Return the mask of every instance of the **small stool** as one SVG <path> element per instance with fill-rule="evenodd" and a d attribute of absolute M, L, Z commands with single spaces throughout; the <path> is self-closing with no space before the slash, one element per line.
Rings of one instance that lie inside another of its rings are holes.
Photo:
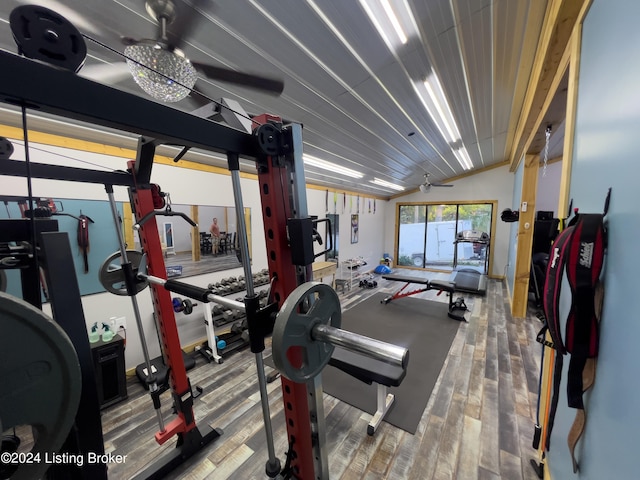
<path fill-rule="evenodd" d="M 345 279 L 336 279 L 335 282 L 335 289 L 336 291 L 340 291 L 345 294 L 345 287 L 346 287 L 350 290 L 351 285 L 349 281 Z"/>

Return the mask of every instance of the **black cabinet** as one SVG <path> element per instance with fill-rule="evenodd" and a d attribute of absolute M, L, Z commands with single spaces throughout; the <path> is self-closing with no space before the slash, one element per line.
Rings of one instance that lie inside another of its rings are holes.
<path fill-rule="evenodd" d="M 100 408 L 103 409 L 127 398 L 126 379 L 124 351 L 124 339 L 116 334 L 111 341 L 105 342 L 101 340 L 91 344 L 92 355 L 96 377 L 96 382 L 98 390 L 98 399 L 100 404 Z"/>

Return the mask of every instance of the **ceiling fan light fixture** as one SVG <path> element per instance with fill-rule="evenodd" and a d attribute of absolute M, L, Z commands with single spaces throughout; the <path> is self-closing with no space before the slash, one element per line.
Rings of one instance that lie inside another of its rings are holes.
<path fill-rule="evenodd" d="M 177 49 L 170 51 L 155 42 L 142 42 L 127 46 L 124 51 L 128 66 L 136 83 L 147 93 L 160 101 L 170 103 L 180 101 L 190 93 L 197 80 L 197 72 L 189 60 Z"/>
<path fill-rule="evenodd" d="M 426 184 L 422 184 L 419 186 L 419 190 L 423 193 L 428 193 L 430 190 L 431 185 Z"/>

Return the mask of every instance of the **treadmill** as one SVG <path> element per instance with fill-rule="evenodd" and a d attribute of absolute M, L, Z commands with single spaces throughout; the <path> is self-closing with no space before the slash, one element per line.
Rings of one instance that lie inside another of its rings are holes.
<path fill-rule="evenodd" d="M 455 284 L 455 290 L 458 291 L 482 295 L 486 294 L 487 281 L 488 277 L 488 267 L 490 247 L 490 237 L 488 233 L 471 230 L 465 230 L 457 233 L 454 243 L 454 251 L 453 272 L 450 281 Z M 458 268 L 458 255 L 459 245 L 470 245 L 470 255 L 467 259 L 484 259 L 484 265 L 480 268 L 476 268 L 469 266 Z"/>

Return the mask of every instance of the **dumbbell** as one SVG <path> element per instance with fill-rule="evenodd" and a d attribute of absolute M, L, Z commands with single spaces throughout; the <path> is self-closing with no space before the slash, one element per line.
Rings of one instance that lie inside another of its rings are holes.
<path fill-rule="evenodd" d="M 189 299 L 182 299 L 178 297 L 173 297 L 172 302 L 173 308 L 175 313 L 183 313 L 186 315 L 192 314 L 194 306 L 197 306 Z"/>
<path fill-rule="evenodd" d="M 467 307 L 463 297 L 457 297 L 455 301 L 451 307 L 451 309 L 460 310 L 467 310 Z"/>
<path fill-rule="evenodd" d="M 216 336 L 215 338 L 217 350 L 223 350 L 227 345 L 225 340 L 221 339 L 218 339 L 220 338 Z"/>

